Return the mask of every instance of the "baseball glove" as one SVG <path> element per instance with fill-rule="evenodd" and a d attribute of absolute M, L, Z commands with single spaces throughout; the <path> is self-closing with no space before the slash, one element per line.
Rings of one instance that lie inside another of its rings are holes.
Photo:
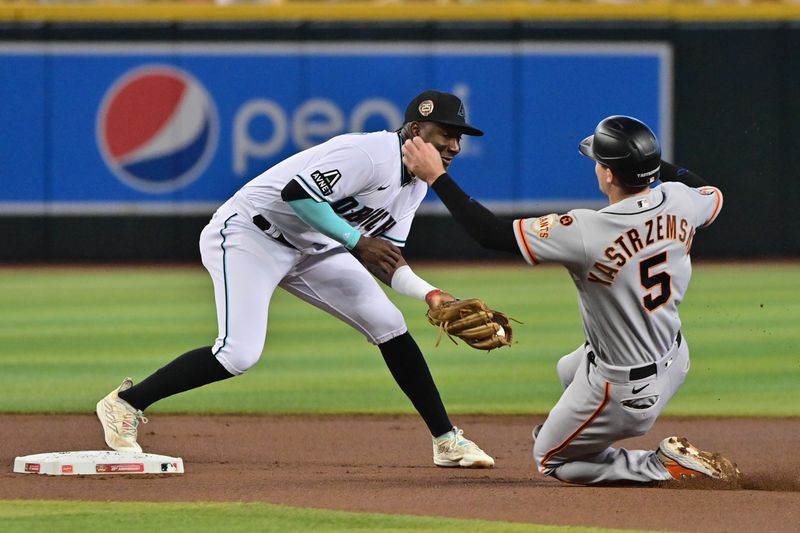
<path fill-rule="evenodd" d="M 443 332 L 452 340 L 457 345 L 454 336 L 459 338 L 474 348 L 487 351 L 512 344 L 513 334 L 512 329 L 509 323 L 510 317 L 503 313 L 489 308 L 481 299 L 469 299 L 447 302 L 428 310 L 427 317 L 430 323 L 440 329 L 436 344 L 438 346 Z"/>

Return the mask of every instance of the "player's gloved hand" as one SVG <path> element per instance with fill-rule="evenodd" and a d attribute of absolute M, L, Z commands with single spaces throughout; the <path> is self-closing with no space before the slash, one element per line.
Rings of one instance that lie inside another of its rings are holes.
<path fill-rule="evenodd" d="M 470 299 L 445 302 L 438 306 L 430 308 L 427 313 L 427 317 L 430 323 L 439 328 L 439 336 L 436 343 L 438 347 L 443 332 L 455 343 L 454 337 L 459 338 L 473 348 L 489 351 L 504 346 L 510 346 L 513 341 L 513 332 L 509 320 L 516 320 L 509 317 L 504 313 L 490 308 L 481 299 Z"/>
<path fill-rule="evenodd" d="M 362 235 L 356 244 L 352 251 L 359 259 L 363 263 L 375 266 L 384 272 L 389 273 L 393 272 L 402 256 L 400 249 L 391 243 L 383 239 L 370 237 Z"/>

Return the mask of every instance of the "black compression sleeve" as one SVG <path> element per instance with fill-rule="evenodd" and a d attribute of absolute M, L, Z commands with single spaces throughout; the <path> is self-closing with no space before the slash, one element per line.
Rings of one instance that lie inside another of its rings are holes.
<path fill-rule="evenodd" d="M 710 185 L 705 180 L 696 174 L 686 169 L 662 160 L 661 165 L 660 178 L 662 182 L 679 182 L 694 188 Z"/>
<path fill-rule="evenodd" d="M 467 195 L 446 172 L 436 180 L 432 187 L 458 223 L 483 247 L 498 250 L 519 254 L 520 252 L 513 230 L 513 219 L 500 219 L 481 204 Z"/>
<path fill-rule="evenodd" d="M 286 201 L 286 202 L 290 201 L 303 199 L 311 197 L 293 178 L 283 189 L 281 193 L 282 200 Z"/>

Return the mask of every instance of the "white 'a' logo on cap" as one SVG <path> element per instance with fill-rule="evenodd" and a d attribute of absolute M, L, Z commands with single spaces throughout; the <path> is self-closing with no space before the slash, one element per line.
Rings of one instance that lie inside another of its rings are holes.
<path fill-rule="evenodd" d="M 465 111 L 463 103 L 463 101 L 460 105 L 458 112 L 457 111 L 458 116 L 464 117 L 465 115 Z"/>

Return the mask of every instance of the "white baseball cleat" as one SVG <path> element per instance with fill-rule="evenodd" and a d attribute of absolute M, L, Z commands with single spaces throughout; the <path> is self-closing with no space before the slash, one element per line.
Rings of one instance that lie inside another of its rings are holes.
<path fill-rule="evenodd" d="M 494 467 L 494 459 L 483 451 L 473 442 L 463 437 L 463 430 L 454 426 L 451 431 L 439 437 L 433 439 L 433 458 L 435 465 L 443 467 L 488 468 Z"/>
<path fill-rule="evenodd" d="M 695 447 L 684 437 L 668 437 L 661 442 L 657 454 L 658 458 L 673 478 L 678 480 L 703 476 L 730 482 L 736 481 L 741 477 L 741 473 L 734 463 L 718 453 L 705 452 Z"/>
<path fill-rule="evenodd" d="M 140 422 L 147 424 L 148 420 L 143 414 L 141 410 L 137 410 L 118 396 L 119 392 L 131 388 L 133 384 L 131 378 L 125 378 L 119 387 L 111 392 L 97 403 L 96 412 L 104 431 L 105 442 L 111 449 L 122 452 L 142 452 L 142 448 L 137 442 L 138 427 Z"/>

